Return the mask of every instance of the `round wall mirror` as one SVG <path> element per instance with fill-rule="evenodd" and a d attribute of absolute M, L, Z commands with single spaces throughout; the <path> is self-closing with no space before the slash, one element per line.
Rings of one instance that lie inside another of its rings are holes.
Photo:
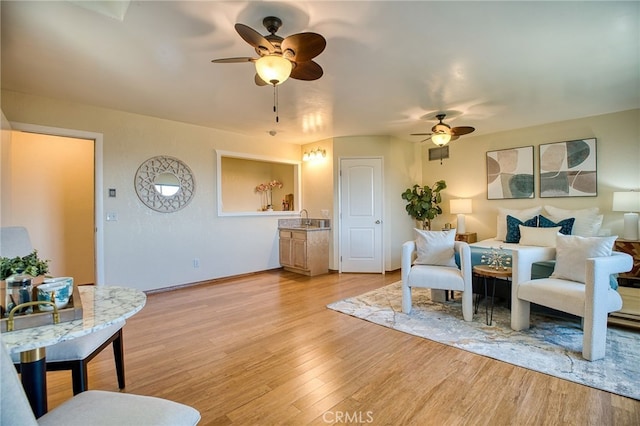
<path fill-rule="evenodd" d="M 180 182 L 178 178 L 173 173 L 165 172 L 167 173 L 162 173 L 156 176 L 154 180 L 154 187 L 157 192 L 161 195 L 166 196 L 172 196 L 176 194 L 180 189 Z"/>
<path fill-rule="evenodd" d="M 137 195 L 144 204 L 155 211 L 164 212 L 175 212 L 185 207 L 191 200 L 195 191 L 195 183 L 192 172 L 186 164 L 176 158 L 165 156 L 158 156 L 146 160 L 137 170 L 134 183 Z"/>

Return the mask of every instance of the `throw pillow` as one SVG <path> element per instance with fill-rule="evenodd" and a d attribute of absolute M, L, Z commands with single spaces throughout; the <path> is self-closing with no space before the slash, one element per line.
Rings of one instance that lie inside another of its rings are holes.
<path fill-rule="evenodd" d="M 553 278 L 564 279 L 584 283 L 586 279 L 586 259 L 596 257 L 610 256 L 617 236 L 603 237 L 592 237 L 566 236 L 558 233 L 556 243 L 556 264 L 553 272 L 551 276 Z"/>
<path fill-rule="evenodd" d="M 454 249 L 456 230 L 444 231 L 430 231 L 415 229 L 416 235 L 416 239 L 417 257 L 414 263 L 417 264 L 458 267 L 455 262 Z"/>
<path fill-rule="evenodd" d="M 603 215 L 599 214 L 599 210 L 597 207 L 573 210 L 563 209 L 551 206 L 544 206 L 545 210 L 548 214 L 547 217 L 556 222 L 569 218 L 576 218 L 572 230 L 572 235 L 576 235 L 586 237 L 592 237 L 598 235 L 603 219 Z"/>
<path fill-rule="evenodd" d="M 562 220 L 557 223 L 549 219 L 542 215 L 538 216 L 539 223 L 539 227 L 544 228 L 549 228 L 561 226 L 560 233 L 566 235 L 571 235 L 573 226 L 576 218 L 570 218 Z"/>
<path fill-rule="evenodd" d="M 542 210 L 542 207 L 534 207 L 531 208 L 519 210 L 500 208 L 498 208 L 497 227 L 496 240 L 505 241 L 506 237 L 507 229 L 506 216 L 509 215 L 523 221 L 527 220 L 531 218 L 540 214 Z"/>
<path fill-rule="evenodd" d="M 556 236 L 561 230 L 561 226 L 551 227 L 530 227 L 519 225 L 521 237 L 519 243 L 522 245 L 548 247 L 556 247 Z"/>
<path fill-rule="evenodd" d="M 527 227 L 537 227 L 537 215 L 525 221 L 524 222 L 508 214 L 506 218 L 507 224 L 507 232 L 506 237 L 504 241 L 507 243 L 519 243 L 520 239 L 520 231 L 519 226 L 523 225 Z"/>

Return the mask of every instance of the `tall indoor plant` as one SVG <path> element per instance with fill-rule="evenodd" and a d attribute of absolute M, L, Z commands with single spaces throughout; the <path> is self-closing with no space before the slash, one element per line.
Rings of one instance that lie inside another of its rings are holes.
<path fill-rule="evenodd" d="M 406 210 L 408 214 L 416 220 L 421 221 L 423 229 L 431 229 L 431 221 L 440 214 L 442 214 L 442 210 L 439 205 L 442 201 L 440 192 L 447 187 L 444 180 L 440 180 L 434 184 L 433 188 L 416 184 L 402 193 L 402 199 L 407 200 Z"/>

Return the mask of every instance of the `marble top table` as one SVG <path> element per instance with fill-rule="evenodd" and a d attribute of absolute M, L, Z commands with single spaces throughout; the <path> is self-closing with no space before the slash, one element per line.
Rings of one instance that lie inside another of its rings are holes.
<path fill-rule="evenodd" d="M 130 288 L 110 286 L 79 286 L 78 289 L 82 303 L 83 315 L 81 319 L 19 330 L 0 334 L 1 341 L 11 353 L 21 353 L 21 367 L 23 383 L 37 418 L 46 412 L 47 408 L 46 397 L 46 357 L 45 347 L 76 338 L 101 330 L 111 325 L 125 320 L 141 310 L 146 302 L 146 296 L 142 291 Z"/>

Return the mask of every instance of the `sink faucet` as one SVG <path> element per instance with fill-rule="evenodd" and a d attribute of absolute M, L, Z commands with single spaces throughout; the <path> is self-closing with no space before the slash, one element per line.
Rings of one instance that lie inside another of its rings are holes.
<path fill-rule="evenodd" d="M 310 222 L 308 218 L 308 213 L 307 209 L 302 209 L 300 213 L 301 217 L 303 212 L 305 213 L 305 220 L 304 225 L 310 225 Z"/>

